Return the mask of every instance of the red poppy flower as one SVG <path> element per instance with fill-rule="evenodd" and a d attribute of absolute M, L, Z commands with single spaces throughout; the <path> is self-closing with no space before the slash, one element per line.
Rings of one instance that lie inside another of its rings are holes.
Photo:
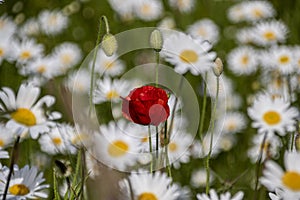
<path fill-rule="evenodd" d="M 169 116 L 168 96 L 165 90 L 152 86 L 142 86 L 144 87 L 137 88 L 131 91 L 129 95 L 125 98 L 123 98 L 122 109 L 123 116 L 128 119 L 136 123 L 143 125 L 154 125 L 156 126 L 165 121 Z"/>

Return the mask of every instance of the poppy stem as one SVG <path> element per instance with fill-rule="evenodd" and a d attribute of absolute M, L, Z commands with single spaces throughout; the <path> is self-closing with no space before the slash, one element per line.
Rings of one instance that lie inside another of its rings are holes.
<path fill-rule="evenodd" d="M 156 87 L 158 87 L 158 78 L 159 70 L 158 69 L 160 60 L 160 56 L 159 52 L 154 53 L 156 54 L 156 73 L 155 78 L 156 76 L 155 81 Z"/>
<path fill-rule="evenodd" d="M 14 169 L 15 160 L 17 156 L 18 145 L 20 140 L 20 135 L 19 133 L 14 144 L 12 151 L 11 162 L 10 161 L 9 173 L 7 178 L 7 182 L 6 183 L 4 192 L 2 200 L 6 200 L 6 198 L 10 182 L 12 174 L 14 170 L 13 167 Z M 20 132 L 19 130 L 18 132 Z"/>
<path fill-rule="evenodd" d="M 158 126 L 156 126 L 156 158 L 158 158 L 159 152 L 158 153 L 159 149 L 159 137 Z"/>
<path fill-rule="evenodd" d="M 216 114 L 216 110 L 218 102 L 219 90 L 219 76 L 217 76 L 216 79 L 217 83 L 216 94 L 214 105 L 212 113 L 211 126 L 210 132 L 211 136 L 210 141 L 209 152 L 207 156 L 206 163 L 206 173 L 207 171 L 206 178 L 206 194 L 208 194 L 210 187 L 209 182 L 210 184 L 210 160 L 212 152 L 214 129 Z"/>
<path fill-rule="evenodd" d="M 204 89 L 203 94 L 202 106 L 201 115 L 199 129 L 199 137 L 202 142 L 203 133 L 204 123 L 204 118 L 206 110 L 206 104 L 207 98 L 206 100 L 207 94 L 207 87 L 206 83 L 207 79 L 207 73 L 206 71 L 205 76 L 203 82 L 204 86 L 203 91 Z"/>

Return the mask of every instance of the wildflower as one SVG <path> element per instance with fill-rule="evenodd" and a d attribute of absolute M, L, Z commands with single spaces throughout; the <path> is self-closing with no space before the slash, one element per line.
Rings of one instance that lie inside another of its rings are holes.
<path fill-rule="evenodd" d="M 162 14 L 163 8 L 163 6 L 161 2 L 157 0 L 139 0 L 135 2 L 135 4 L 134 8 L 135 14 L 138 18 L 143 20 L 145 21 L 149 21 L 158 19 Z"/>
<path fill-rule="evenodd" d="M 175 65 L 175 71 L 180 74 L 184 74 L 189 70 L 194 75 L 198 75 L 208 71 L 214 64 L 214 60 L 216 56 L 215 52 L 208 52 L 212 46 L 206 42 L 202 40 L 198 40 L 192 39 L 192 37 L 188 35 L 181 33 L 175 33 L 170 36 L 164 40 L 163 48 L 161 54 L 165 59 L 167 61 Z"/>
<path fill-rule="evenodd" d="M 251 47 L 246 46 L 242 46 L 234 49 L 229 53 L 227 58 L 228 66 L 228 67 L 234 74 L 239 75 L 249 75 L 254 73 L 257 69 L 259 63 L 257 58 L 258 56 L 255 50 Z"/>
<path fill-rule="evenodd" d="M 65 84 L 66 86 L 71 92 L 76 93 L 86 93 L 89 91 L 90 87 L 91 72 L 85 69 L 80 69 L 82 70 L 76 70 L 68 74 L 68 76 L 65 81 Z"/>
<path fill-rule="evenodd" d="M 212 20 L 208 18 L 204 18 L 204 19 L 199 20 L 189 26 L 187 31 L 191 36 L 195 38 L 199 37 L 204 40 L 208 40 L 210 43 L 215 44 L 218 42 L 219 38 L 219 29 L 217 25 Z"/>
<path fill-rule="evenodd" d="M 43 57 L 34 60 L 27 63 L 25 67 L 28 74 L 35 76 L 45 78 L 43 79 L 48 80 L 56 76 L 57 76 L 58 72 L 57 71 L 57 64 L 54 58 L 52 57 Z"/>
<path fill-rule="evenodd" d="M 0 159 L 8 159 L 9 157 L 8 152 L 3 150 L 0 150 Z M 1 163 L 0 165 L 1 167 Z"/>
<path fill-rule="evenodd" d="M 242 200 L 244 196 L 244 193 L 240 191 L 238 192 L 233 196 L 228 192 L 220 194 L 220 196 L 218 196 L 218 195 L 214 189 L 212 189 L 209 191 L 209 195 L 205 194 L 206 193 L 198 194 L 197 195 L 197 199 L 200 200 Z"/>
<path fill-rule="evenodd" d="M 38 20 L 34 18 L 29 18 L 31 19 L 26 20 L 26 22 L 21 26 L 19 31 L 20 33 L 20 35 L 27 36 L 31 36 L 38 35 L 40 32 L 40 26 Z"/>
<path fill-rule="evenodd" d="M 14 167 L 14 171 L 9 184 L 8 188 L 7 199 L 29 199 L 46 198 L 48 197 L 47 193 L 42 190 L 49 188 L 49 184 L 44 184 L 42 183 L 46 180 L 43 178 L 43 173 L 41 172 L 39 173 L 37 168 L 26 165 L 26 166 L 20 169 L 16 166 Z M 0 174 L 0 193 L 1 193 L 0 197 L 2 198 L 4 191 L 9 171 L 8 169 L 1 173 Z"/>
<path fill-rule="evenodd" d="M 195 3 L 195 0 L 169 0 L 169 3 L 172 8 L 173 6 L 173 8 L 178 10 L 183 13 L 187 13 L 191 12 L 194 7 Z"/>
<path fill-rule="evenodd" d="M 0 36 L 1 40 L 6 40 L 10 38 L 15 32 L 17 28 L 16 24 L 14 23 L 13 19 L 10 19 L 12 18 L 5 15 L 7 14 L 5 14 L 0 17 Z"/>
<path fill-rule="evenodd" d="M 120 188 L 124 195 L 122 198 L 127 200 L 131 199 L 130 197 L 131 193 L 130 186 L 131 186 L 134 198 L 134 199 L 138 199 L 165 200 L 176 200 L 179 196 L 181 192 L 179 187 L 173 185 L 171 179 L 164 173 L 158 171 L 153 174 L 144 172 L 132 172 L 128 179 L 124 179 L 119 182 Z"/>
<path fill-rule="evenodd" d="M 283 190 L 288 196 L 292 196 L 297 197 L 293 199 L 299 199 L 300 197 L 300 162 L 300 154 L 297 152 L 286 152 L 284 155 L 284 162 L 285 170 L 282 169 L 278 164 L 271 160 L 266 161 L 265 165 L 265 169 L 263 171 L 263 175 L 260 179 L 261 184 L 262 184 L 270 191 L 276 191 L 276 189 Z"/>
<path fill-rule="evenodd" d="M 168 98 L 167 93 L 163 89 L 152 86 L 142 86 L 144 87 L 137 88 L 131 91 L 127 97 L 123 99 L 122 110 L 124 117 L 136 123 L 144 125 L 149 125 L 149 124 L 157 126 L 162 122 L 163 122 L 168 118 L 169 114 Z"/>
<path fill-rule="evenodd" d="M 0 150 L 5 148 L 10 145 L 11 145 L 14 139 L 14 135 L 12 131 L 4 126 L 6 125 L 1 123 L 0 126 Z"/>
<path fill-rule="evenodd" d="M 134 8 L 134 4 L 137 2 L 134 0 L 110 0 L 108 1 L 114 11 L 116 11 L 117 14 L 120 15 L 123 20 L 127 20 L 132 18 L 133 16 Z"/>
<path fill-rule="evenodd" d="M 286 135 L 288 130 L 289 131 L 295 130 L 295 123 L 296 123 L 295 119 L 299 114 L 297 108 L 290 107 L 289 103 L 284 101 L 283 98 L 273 97 L 267 94 L 259 94 L 254 101 L 253 105 L 248 109 L 248 113 L 249 117 L 253 119 L 252 127 L 257 128 L 259 133 L 263 133 L 267 132 L 272 134 L 276 132 L 277 133 L 282 136 Z"/>
<path fill-rule="evenodd" d="M 192 173 L 190 183 L 191 181 L 191 184 L 194 188 L 205 187 L 206 185 L 207 172 L 206 169 L 202 168 L 201 168 L 194 170 Z M 208 184 L 211 184 L 214 180 L 215 176 L 214 178 L 213 174 L 210 174 L 210 183 Z"/>
<path fill-rule="evenodd" d="M 60 33 L 67 27 L 68 21 L 68 17 L 64 15 L 61 11 L 57 10 L 51 10 L 53 11 L 48 10 L 44 10 L 39 14 L 38 18 L 39 24 L 40 22 L 40 27 L 43 32 L 48 35 L 56 35 Z"/>
<path fill-rule="evenodd" d="M 246 126 L 246 119 L 244 115 L 242 113 L 238 112 L 231 111 L 231 112 L 224 113 L 221 117 L 220 115 L 218 122 L 217 120 L 217 130 L 222 130 L 222 133 L 226 134 L 233 133 L 237 133 L 242 131 Z"/>
<path fill-rule="evenodd" d="M 4 87 L 0 93 L 0 111 L 4 112 L 9 121 L 6 123 L 6 127 L 14 131 L 18 130 L 20 126 L 23 130 L 23 134 L 20 136 L 25 136 L 26 133 L 29 132 L 32 138 L 35 139 L 41 134 L 50 130 L 50 127 L 55 124 L 51 121 L 61 117 L 60 113 L 56 112 L 49 113 L 44 111 L 44 106 L 49 107 L 53 105 L 55 101 L 54 97 L 48 95 L 44 97 L 37 101 L 38 97 L 40 93 L 40 88 L 33 85 L 34 84 L 29 83 L 25 84 L 24 82 L 20 87 L 16 97 L 14 93 L 10 88 Z"/>

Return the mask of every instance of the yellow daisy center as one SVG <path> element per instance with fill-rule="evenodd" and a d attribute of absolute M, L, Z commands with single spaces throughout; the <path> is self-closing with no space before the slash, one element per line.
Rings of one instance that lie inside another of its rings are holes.
<path fill-rule="evenodd" d="M 300 174 L 297 172 L 291 171 L 287 171 L 282 177 L 282 181 L 284 185 L 288 187 L 290 189 L 294 191 L 300 191 Z"/>
<path fill-rule="evenodd" d="M 61 145 L 62 143 L 62 139 L 59 137 L 56 137 L 52 138 L 52 140 L 53 144 L 57 145 Z"/>
<path fill-rule="evenodd" d="M 105 69 L 109 69 L 115 66 L 115 63 L 114 62 L 110 62 L 108 61 L 104 63 Z"/>
<path fill-rule="evenodd" d="M 120 96 L 117 91 L 113 90 L 109 91 L 106 95 L 106 98 L 112 100 L 110 99 L 118 98 Z"/>
<path fill-rule="evenodd" d="M 23 59 L 28 59 L 32 56 L 31 55 L 30 51 L 26 50 L 22 52 L 20 56 L 22 60 Z"/>
<path fill-rule="evenodd" d="M 266 31 L 263 35 L 266 40 L 271 41 L 276 39 L 276 36 L 274 32 L 270 31 Z"/>
<path fill-rule="evenodd" d="M 72 58 L 72 56 L 68 54 L 65 54 L 61 56 L 62 63 L 65 64 L 69 64 L 71 62 Z"/>
<path fill-rule="evenodd" d="M 145 193 L 140 194 L 137 199 L 140 200 L 158 200 L 158 199 L 155 195 L 155 194 L 147 192 L 143 192 Z"/>
<path fill-rule="evenodd" d="M 197 61 L 198 60 L 198 56 L 196 52 L 193 50 L 183 50 L 180 54 L 179 56 L 182 62 L 189 63 L 193 63 Z"/>
<path fill-rule="evenodd" d="M 0 139 L 0 147 L 3 147 L 4 146 L 4 142 L 3 139 Z"/>
<path fill-rule="evenodd" d="M 144 143 L 148 142 L 148 137 L 143 137 L 142 139 L 141 137 L 141 142 Z"/>
<path fill-rule="evenodd" d="M 46 70 L 46 66 L 44 65 L 42 65 L 38 67 L 37 70 L 38 73 L 43 74 Z"/>
<path fill-rule="evenodd" d="M 235 130 L 237 126 L 235 122 L 232 121 L 228 123 L 227 129 L 230 131 L 234 131 Z"/>
<path fill-rule="evenodd" d="M 119 157 L 124 156 L 127 152 L 129 148 L 128 144 L 123 141 L 119 140 L 118 140 L 116 141 L 115 141 L 108 146 L 108 152 L 110 156 L 115 157 Z"/>
<path fill-rule="evenodd" d="M 198 30 L 198 34 L 201 36 L 205 37 L 207 34 L 206 30 L 204 29 L 206 28 L 200 27 Z"/>
<path fill-rule="evenodd" d="M 4 55 L 4 51 L 1 47 L 0 49 L 0 56 L 3 56 Z"/>
<path fill-rule="evenodd" d="M 263 119 L 268 125 L 275 125 L 279 123 L 280 123 L 281 119 L 281 118 L 280 114 L 276 111 L 269 111 L 265 113 L 264 112 Z"/>
<path fill-rule="evenodd" d="M 168 147 L 170 151 L 171 152 L 175 152 L 178 148 L 177 144 L 173 142 L 170 142 L 168 146 Z"/>
<path fill-rule="evenodd" d="M 17 196 L 23 196 L 29 193 L 30 191 L 28 187 L 26 185 L 22 184 L 16 184 L 10 187 L 9 188 L 9 192 L 14 195 Z"/>
<path fill-rule="evenodd" d="M 11 115 L 12 119 L 13 119 L 17 122 L 23 124 L 27 126 L 31 126 L 36 125 L 36 118 L 34 114 L 28 109 L 24 108 L 20 108 L 18 109 L 14 112 Z"/>
<path fill-rule="evenodd" d="M 57 17 L 54 15 L 52 15 L 49 19 L 49 21 L 48 21 L 50 25 L 54 25 L 53 26 L 57 24 Z"/>
<path fill-rule="evenodd" d="M 289 63 L 290 59 L 288 56 L 284 55 L 279 58 L 279 62 L 282 64 L 286 64 Z"/>
<path fill-rule="evenodd" d="M 241 61 L 243 65 L 247 65 L 249 62 L 249 57 L 247 55 L 243 55 L 245 56 L 242 56 Z"/>
<path fill-rule="evenodd" d="M 259 18 L 263 16 L 263 13 L 260 9 L 256 8 L 252 10 L 254 11 L 253 12 L 254 16 L 258 17 Z"/>
<path fill-rule="evenodd" d="M 151 8 L 150 5 L 145 4 L 145 5 L 142 6 L 141 10 L 143 14 L 149 14 L 151 12 Z"/>

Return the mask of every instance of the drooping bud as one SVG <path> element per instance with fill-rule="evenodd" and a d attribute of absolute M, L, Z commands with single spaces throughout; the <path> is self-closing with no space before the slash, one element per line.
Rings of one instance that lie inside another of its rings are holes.
<path fill-rule="evenodd" d="M 161 32 L 157 29 L 156 29 L 153 31 L 152 32 L 150 36 L 150 45 L 156 52 L 160 52 L 162 48 L 163 42 L 163 40 Z"/>
<path fill-rule="evenodd" d="M 215 76 L 219 77 L 222 73 L 223 71 L 223 65 L 222 61 L 219 57 L 215 60 L 213 68 L 213 73 L 214 71 Z"/>
<path fill-rule="evenodd" d="M 104 35 L 101 46 L 102 46 L 102 48 L 105 54 L 110 57 L 111 56 L 117 51 L 118 46 L 117 41 L 114 35 L 113 35 L 109 33 L 108 33 Z"/>

